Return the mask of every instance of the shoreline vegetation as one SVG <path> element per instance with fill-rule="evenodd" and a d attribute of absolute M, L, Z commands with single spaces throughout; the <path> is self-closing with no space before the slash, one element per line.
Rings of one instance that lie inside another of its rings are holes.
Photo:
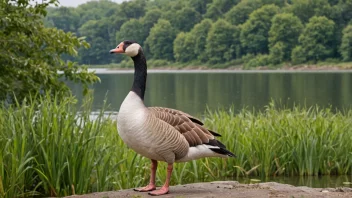
<path fill-rule="evenodd" d="M 0 107 L 0 173 L 0 197 L 10 198 L 21 196 L 62 196 L 123 189 L 144 185 L 148 183 L 150 161 L 136 154 L 126 146 L 118 136 L 114 117 L 109 117 L 107 104 L 92 120 L 91 115 L 92 97 L 86 97 L 81 108 L 77 108 L 75 97 L 67 97 L 62 100 L 59 96 L 54 96 L 47 94 L 37 99 L 28 98 L 21 103 Z M 297 106 L 290 109 L 281 106 L 273 101 L 262 111 L 257 112 L 246 109 L 236 113 L 231 108 L 226 110 L 222 109 L 205 112 L 202 118 L 206 126 L 222 135 L 221 139 L 238 157 L 234 159 L 225 159 L 209 158 L 176 165 L 172 177 L 172 185 L 219 180 L 230 177 L 234 178 L 239 177 L 306 176 L 333 175 L 352 175 L 352 157 L 350 152 L 352 148 L 352 110 L 336 111 L 330 108 L 322 108 L 315 106 L 310 108 Z M 157 184 L 165 179 L 165 172 L 161 167 L 157 172 Z"/>
<path fill-rule="evenodd" d="M 200 70 L 198 71 L 207 70 L 230 70 L 253 71 L 297 71 L 301 70 L 308 71 L 331 70 L 352 70 L 352 62 L 343 62 L 335 63 L 323 62 L 315 64 L 306 64 L 294 65 L 294 66 L 286 64 L 279 67 L 262 66 L 258 67 L 254 67 L 249 69 L 244 67 L 243 65 L 220 65 L 213 67 L 208 65 L 194 64 L 187 64 L 167 63 L 164 65 L 155 65 L 152 59 L 148 64 L 149 69 L 154 70 Z M 133 64 L 105 64 L 103 65 L 84 65 L 91 69 L 99 69 L 99 68 L 111 70 L 133 70 Z"/>

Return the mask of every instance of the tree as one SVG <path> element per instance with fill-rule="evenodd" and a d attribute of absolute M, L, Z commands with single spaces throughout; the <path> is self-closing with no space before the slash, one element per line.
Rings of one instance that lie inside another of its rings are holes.
<path fill-rule="evenodd" d="M 194 51 L 194 41 L 190 33 L 186 33 L 182 32 L 180 33 L 179 33 L 174 41 L 173 48 L 175 60 L 179 62 L 187 62 L 191 61 L 195 58 Z"/>
<path fill-rule="evenodd" d="M 331 56 L 333 52 L 333 50 L 331 47 L 333 39 L 334 31 L 334 21 L 330 20 L 324 16 L 313 16 L 309 21 L 299 38 L 299 43 L 301 44 L 302 48 L 306 55 L 307 60 L 313 60 L 315 61 L 322 60 Z"/>
<path fill-rule="evenodd" d="M 341 44 L 340 48 L 340 52 L 344 61 L 348 61 L 352 60 L 352 25 L 348 25 L 343 31 L 342 43 Z"/>
<path fill-rule="evenodd" d="M 270 47 L 269 62 L 269 63 L 274 64 L 279 64 L 283 62 L 283 61 L 287 59 L 285 56 L 286 56 L 288 46 L 287 48 L 286 43 L 279 41 L 280 42 L 276 42 L 273 46 Z M 289 55 L 291 55 L 291 50 L 290 53 Z"/>
<path fill-rule="evenodd" d="M 302 46 L 299 45 L 297 46 L 292 50 L 291 59 L 293 64 L 300 64 L 306 62 L 307 58 L 306 52 L 305 51 Z"/>
<path fill-rule="evenodd" d="M 150 33 L 146 40 L 145 44 L 148 48 L 152 58 L 156 59 L 160 59 L 173 60 L 173 42 L 176 36 L 176 33 L 171 24 L 169 21 L 163 19 L 159 19 L 158 21 L 150 31 Z"/>
<path fill-rule="evenodd" d="M 207 62 L 206 45 L 208 34 L 212 26 L 212 21 L 209 19 L 205 19 L 200 22 L 200 23 L 195 25 L 193 29 L 191 30 L 189 35 L 190 39 L 194 40 L 194 44 L 193 49 L 194 47 L 194 53 L 198 60 L 202 62 Z"/>
<path fill-rule="evenodd" d="M 336 6 L 336 7 L 339 12 L 337 13 L 341 16 L 342 22 L 345 26 L 348 22 L 351 22 L 352 16 L 352 0 L 341 0 Z"/>
<path fill-rule="evenodd" d="M 260 53 L 268 53 L 268 33 L 270 29 L 271 25 L 272 18 L 279 12 L 279 7 L 272 5 L 265 5 L 252 13 L 247 21 L 242 25 L 241 30 L 240 38 L 242 46 L 244 47 L 247 53 L 259 54 Z"/>
<path fill-rule="evenodd" d="M 172 23 L 178 30 L 187 32 L 188 31 L 196 24 L 201 20 L 201 16 L 195 9 L 187 7 L 177 11 L 175 15 L 175 18 L 171 21 L 174 23 Z"/>
<path fill-rule="evenodd" d="M 33 5 L 29 4 L 29 0 L 22 0 L 15 3 L 11 0 L 5 0 L 0 2 L 0 44 L 3 48 L 0 48 L 0 100 L 8 100 L 13 96 L 20 100 L 27 96 L 36 92 L 50 90 L 54 92 L 63 90 L 69 93 L 69 89 L 59 78 L 64 77 L 76 82 L 91 83 L 99 79 L 92 73 L 88 73 L 85 68 L 80 68 L 71 62 L 65 63 L 60 56 L 64 54 L 77 55 L 76 49 L 80 47 L 86 47 L 89 45 L 82 39 L 77 37 L 71 33 L 66 33 L 62 30 L 44 27 L 42 19 L 46 14 L 46 7 L 51 4 L 56 4 L 57 0 L 52 0 L 47 3 Z M 58 74 L 59 70 L 63 74 Z"/>
<path fill-rule="evenodd" d="M 240 1 L 238 0 L 213 0 L 212 3 L 207 4 L 207 12 L 205 13 L 205 17 L 208 18 L 215 20 L 224 15 L 227 11 L 231 9 L 232 6 L 237 4 Z"/>
<path fill-rule="evenodd" d="M 57 27 L 66 31 L 73 31 L 79 36 L 86 36 L 92 47 L 88 50 L 79 49 L 79 64 L 88 63 L 103 64 L 113 62 L 118 62 L 123 58 L 119 56 L 110 56 L 103 51 L 104 46 L 114 46 L 128 37 L 141 43 L 147 56 L 153 57 L 146 42 L 154 25 L 161 19 L 170 21 L 173 32 L 171 36 L 175 38 L 181 32 L 185 33 L 184 37 L 193 41 L 194 46 L 193 56 L 190 61 L 196 60 L 205 63 L 209 58 L 206 52 L 206 39 L 212 22 L 204 24 L 200 22 L 204 19 L 215 21 L 219 19 L 224 19 L 232 25 L 237 26 L 231 37 L 234 39 L 231 44 L 229 57 L 237 58 L 249 53 L 255 57 L 262 54 L 256 61 L 263 63 L 267 60 L 272 60 L 273 54 L 283 54 L 278 50 L 284 50 L 283 57 L 277 57 L 273 62 L 280 60 L 289 61 L 293 54 L 293 49 L 300 45 L 299 50 L 307 50 L 297 39 L 302 32 L 304 27 L 313 16 L 323 16 L 334 21 L 334 37 L 326 45 L 332 51 L 327 57 L 341 58 L 341 50 L 343 30 L 348 24 L 352 24 L 352 0 L 227 0 L 133 0 L 122 3 L 116 3 L 109 0 L 99 0 L 80 5 L 76 8 L 48 8 L 48 17 L 44 18 L 47 27 Z M 178 47 L 171 45 L 168 51 L 170 60 L 176 56 L 177 52 L 169 53 Z M 66 60 L 75 60 L 71 57 L 63 55 Z M 296 50 L 295 54 L 306 56 L 305 52 L 301 54 Z M 179 43 L 172 40 L 167 45 Z M 155 50 L 154 55 L 160 53 Z M 308 62 L 312 58 L 306 57 Z M 239 38 L 241 43 L 236 43 Z M 221 58 L 221 63 L 225 60 Z"/>
<path fill-rule="evenodd" d="M 331 6 L 335 5 L 339 3 L 339 0 L 328 0 L 328 1 Z"/>
<path fill-rule="evenodd" d="M 214 23 L 211 28 L 208 35 L 207 39 L 206 50 L 208 57 L 209 64 L 210 63 L 223 63 L 232 59 L 235 58 L 235 51 L 233 48 L 234 43 L 236 43 L 236 41 L 234 37 L 233 38 L 234 32 L 239 31 L 237 27 L 232 25 L 226 21 L 222 19 L 220 19 Z"/>
<path fill-rule="evenodd" d="M 225 18 L 226 20 L 234 25 L 236 25 L 243 24 L 249 17 L 249 16 L 253 11 L 262 6 L 262 1 L 260 0 L 243 0 L 233 7 L 226 13 Z"/>
<path fill-rule="evenodd" d="M 135 19 L 130 19 L 130 20 L 126 22 L 121 26 L 120 31 L 119 30 L 116 34 L 116 40 L 119 42 L 126 40 L 133 40 L 143 45 L 144 42 L 147 36 L 144 31 L 143 26 L 143 25 L 141 22 L 141 20 Z"/>
<path fill-rule="evenodd" d="M 53 9 L 51 8 L 48 15 L 45 19 L 45 21 L 50 23 L 55 27 L 59 29 L 61 29 L 67 32 L 71 31 L 72 32 L 76 32 L 78 28 L 79 22 L 79 16 L 75 9 L 73 8 L 64 7 L 60 7 L 56 9 Z"/>
<path fill-rule="evenodd" d="M 142 20 L 144 31 L 149 33 L 150 30 L 159 19 L 162 15 L 162 11 L 159 9 L 151 9 L 150 11 L 149 9 L 145 15 Z"/>
<path fill-rule="evenodd" d="M 187 6 L 188 6 L 195 9 L 196 11 L 202 15 L 206 13 L 207 9 L 207 4 L 208 4 L 212 2 L 212 0 L 190 0 L 186 2 L 188 3 Z"/>
<path fill-rule="evenodd" d="M 132 1 L 125 1 L 120 5 L 119 9 L 119 13 L 128 18 L 137 18 L 137 19 L 143 16 L 144 16 L 146 9 L 146 0 L 136 0 Z"/>
<path fill-rule="evenodd" d="M 126 16 L 122 13 L 120 13 L 119 5 L 115 3 L 108 0 L 101 0 L 97 1 L 89 1 L 86 3 L 79 5 L 76 9 L 76 11 L 79 15 L 79 26 L 81 26 L 85 23 L 90 20 L 99 20 L 106 17 L 115 16 L 113 17 L 119 16 L 119 18 L 126 18 Z"/>
<path fill-rule="evenodd" d="M 92 20 L 88 21 L 80 27 L 79 31 L 80 35 L 86 37 L 87 40 L 92 46 L 88 49 L 81 48 L 79 51 L 80 53 L 80 64 L 107 64 L 111 62 L 114 57 L 107 53 L 107 46 L 115 46 L 115 43 L 110 42 L 109 27 L 110 24 L 107 18 L 100 20 Z"/>
<path fill-rule="evenodd" d="M 292 4 L 291 5 L 286 7 L 287 12 L 291 12 L 295 15 L 298 16 L 303 23 L 307 23 L 311 17 L 316 16 L 325 16 L 330 17 L 330 16 L 332 12 L 331 7 L 328 1 L 329 0 L 308 0 L 310 1 L 304 0 L 292 0 Z"/>
<path fill-rule="evenodd" d="M 282 58 L 287 61 L 290 58 L 292 49 L 298 44 L 298 38 L 303 29 L 303 26 L 299 18 L 290 13 L 281 13 L 283 14 L 278 14 L 274 16 L 272 20 L 272 24 L 269 33 L 269 45 L 270 51 L 273 46 L 280 42 L 281 43 L 279 48 L 284 50 L 283 53 L 284 54 Z"/>

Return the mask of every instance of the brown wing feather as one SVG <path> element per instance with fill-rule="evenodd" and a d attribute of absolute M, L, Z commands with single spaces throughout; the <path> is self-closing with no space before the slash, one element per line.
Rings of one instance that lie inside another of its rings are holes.
<path fill-rule="evenodd" d="M 196 118 L 188 114 L 181 111 L 168 108 L 156 107 L 149 107 L 148 109 L 158 118 L 166 122 L 171 125 L 183 135 L 184 135 L 190 146 L 195 146 L 203 144 L 208 144 L 210 140 L 214 140 L 214 135 L 219 135 L 203 127 L 203 123 Z"/>

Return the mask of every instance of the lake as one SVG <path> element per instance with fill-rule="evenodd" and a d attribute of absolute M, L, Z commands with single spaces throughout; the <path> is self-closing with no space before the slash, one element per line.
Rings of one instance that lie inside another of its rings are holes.
<path fill-rule="evenodd" d="M 147 106 L 160 106 L 178 109 L 194 115 L 201 115 L 208 109 L 213 110 L 232 107 L 236 110 L 244 108 L 262 110 L 273 100 L 278 101 L 283 105 L 291 108 L 294 104 L 308 106 L 317 105 L 324 107 L 329 107 L 340 110 L 351 108 L 352 102 L 352 72 L 348 71 L 289 72 L 275 71 L 230 71 L 226 70 L 208 71 L 179 71 L 151 70 L 148 74 L 145 102 Z M 120 105 L 130 89 L 133 81 L 133 75 L 132 71 L 120 71 L 98 70 L 97 74 L 102 81 L 92 86 L 94 90 L 94 102 L 93 107 L 95 111 L 101 108 L 105 97 L 111 105 L 110 110 L 114 111 L 118 111 Z M 82 98 L 82 90 L 81 86 L 68 83 L 75 95 L 80 99 Z"/>

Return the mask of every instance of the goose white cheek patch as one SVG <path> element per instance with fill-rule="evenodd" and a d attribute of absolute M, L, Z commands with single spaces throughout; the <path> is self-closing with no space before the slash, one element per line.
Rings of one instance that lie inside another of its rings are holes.
<path fill-rule="evenodd" d="M 136 43 L 134 43 L 132 44 L 126 48 L 125 53 L 127 55 L 131 57 L 133 57 L 137 55 L 139 51 L 140 47 L 140 45 Z"/>

